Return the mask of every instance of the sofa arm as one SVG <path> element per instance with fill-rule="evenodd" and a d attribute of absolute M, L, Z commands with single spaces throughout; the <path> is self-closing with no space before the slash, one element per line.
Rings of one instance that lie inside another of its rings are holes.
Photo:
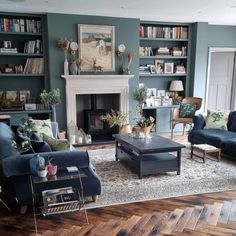
<path fill-rule="evenodd" d="M 12 156 L 7 158 L 2 161 L 2 165 L 4 174 L 7 177 L 13 176 L 20 175 L 30 174 L 30 168 L 29 161 L 33 156 L 38 154 L 44 157 L 47 162 L 47 158 L 52 158 L 52 163 L 56 165 L 58 165 L 58 169 L 62 169 L 67 167 L 70 166 L 76 166 L 80 168 L 84 168 L 89 166 L 89 159 L 87 151 L 58 151 L 56 152 L 49 152 L 20 155 Z"/>
<path fill-rule="evenodd" d="M 193 116 L 193 125 L 194 125 L 192 130 L 196 130 L 203 129 L 205 125 L 205 119 L 203 115 L 200 114 L 198 115 Z"/>

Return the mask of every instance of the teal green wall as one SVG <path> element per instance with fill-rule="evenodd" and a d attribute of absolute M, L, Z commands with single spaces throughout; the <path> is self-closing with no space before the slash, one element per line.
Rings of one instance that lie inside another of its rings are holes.
<path fill-rule="evenodd" d="M 209 25 L 205 23 L 194 23 L 193 26 L 194 30 L 193 35 L 194 33 L 194 38 L 192 42 L 194 49 L 194 57 L 190 60 L 193 66 L 192 72 L 193 78 L 191 87 L 192 89 L 192 95 L 197 96 L 204 98 L 205 97 L 207 77 L 208 61 L 209 47 L 229 47 L 236 48 L 236 26 Z"/>
<path fill-rule="evenodd" d="M 63 73 L 63 67 L 64 57 L 63 50 L 57 47 L 57 40 L 60 38 L 66 38 L 71 39 L 77 41 L 77 24 L 82 24 L 111 25 L 115 26 L 115 47 L 117 50 L 117 46 L 122 43 L 126 45 L 127 51 L 134 53 L 136 55 L 131 65 L 131 73 L 136 76 L 129 81 L 130 91 L 130 108 L 134 107 L 134 102 L 132 98 L 132 92 L 134 88 L 138 85 L 138 69 L 139 63 L 138 59 L 139 39 L 139 19 L 120 18 L 114 17 L 84 16 L 86 15 L 74 15 L 60 14 L 48 13 L 47 16 L 48 42 L 49 71 L 50 83 L 50 88 L 60 88 L 62 93 L 62 103 L 57 106 L 57 119 L 59 123 L 61 129 L 66 127 L 66 110 L 65 87 L 65 81 L 60 77 Z M 118 72 L 118 68 L 120 64 L 120 60 L 116 57 L 116 75 Z"/>

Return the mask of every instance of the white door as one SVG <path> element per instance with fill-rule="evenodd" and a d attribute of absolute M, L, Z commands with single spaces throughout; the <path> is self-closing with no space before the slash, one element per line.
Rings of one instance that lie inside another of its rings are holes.
<path fill-rule="evenodd" d="M 208 90 L 207 109 L 218 110 L 230 110 L 231 101 L 232 79 L 233 75 L 234 57 L 234 52 L 212 52 L 211 54 L 210 71 Z"/>

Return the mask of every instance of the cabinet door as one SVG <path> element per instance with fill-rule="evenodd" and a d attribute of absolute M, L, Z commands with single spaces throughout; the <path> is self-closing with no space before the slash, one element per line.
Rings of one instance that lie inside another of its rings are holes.
<path fill-rule="evenodd" d="M 168 108 L 166 109 L 157 109 L 157 133 L 164 133 L 171 132 L 171 123 L 172 113 L 172 109 L 168 109 Z"/>

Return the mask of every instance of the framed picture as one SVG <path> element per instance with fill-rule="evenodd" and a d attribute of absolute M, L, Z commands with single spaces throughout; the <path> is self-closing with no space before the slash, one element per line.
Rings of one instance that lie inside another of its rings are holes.
<path fill-rule="evenodd" d="M 23 66 L 21 65 L 16 65 L 15 68 L 15 73 L 23 73 Z"/>
<path fill-rule="evenodd" d="M 167 91 L 164 90 L 157 90 L 157 97 L 164 97 L 165 96 L 165 92 Z"/>
<path fill-rule="evenodd" d="M 175 69 L 175 73 L 177 73 L 181 74 L 182 73 L 186 73 L 185 67 L 182 65 L 177 65 Z"/>
<path fill-rule="evenodd" d="M 20 92 L 19 96 L 20 94 L 20 101 L 24 102 L 25 103 L 28 98 L 29 100 L 30 96 L 30 91 L 28 90 L 20 90 L 19 94 Z"/>
<path fill-rule="evenodd" d="M 162 60 L 155 60 L 155 72 L 158 74 L 164 73 L 164 61 Z"/>
<path fill-rule="evenodd" d="M 157 91 L 157 89 L 155 88 L 147 88 L 147 93 L 148 97 L 156 97 Z"/>
<path fill-rule="evenodd" d="M 164 73 L 173 74 L 174 72 L 174 63 L 164 63 Z"/>
<path fill-rule="evenodd" d="M 96 68 L 100 67 L 102 71 L 115 71 L 115 51 L 114 47 L 115 43 L 115 26 L 97 25 L 84 25 L 78 24 L 78 36 L 79 52 L 79 56 L 82 61 L 81 71 L 96 71 Z"/>

